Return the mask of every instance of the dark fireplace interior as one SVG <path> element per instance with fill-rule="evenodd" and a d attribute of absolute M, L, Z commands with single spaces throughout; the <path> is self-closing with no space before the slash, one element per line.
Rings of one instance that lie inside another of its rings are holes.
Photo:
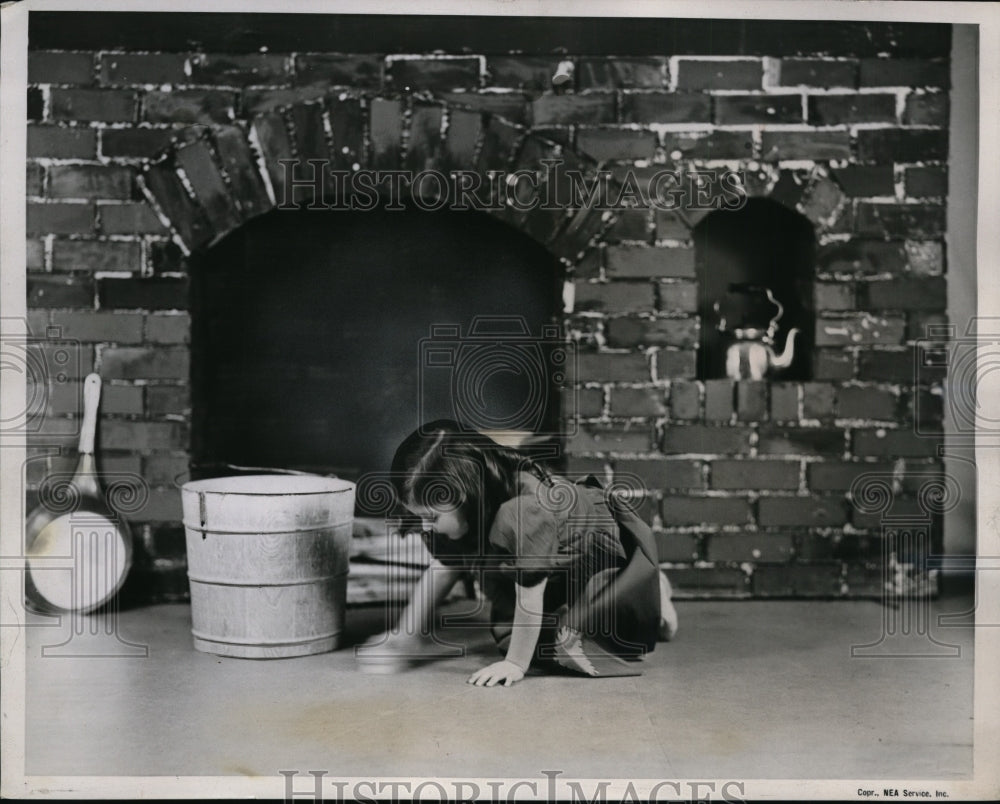
<path fill-rule="evenodd" d="M 806 217 L 771 199 L 751 198 L 739 211 L 721 210 L 710 213 L 695 228 L 696 270 L 698 281 L 698 310 L 702 321 L 698 360 L 699 379 L 726 378 L 726 351 L 734 338 L 718 328 L 722 321 L 727 329 L 742 328 L 766 329 L 778 310 L 760 289 L 767 288 L 784 309 L 773 338 L 775 351 L 782 354 L 790 329 L 797 328 L 791 365 L 773 374 L 776 379 L 811 380 L 811 360 L 815 334 L 815 317 L 813 301 L 816 243 L 813 225 Z"/>
<path fill-rule="evenodd" d="M 423 420 L 456 416 L 453 388 L 454 370 L 427 357 L 453 354 L 458 332 L 467 336 L 475 317 L 501 317 L 500 324 L 526 327 L 532 335 L 559 320 L 561 281 L 554 257 L 528 237 L 480 213 L 407 211 L 279 211 L 253 221 L 214 246 L 192 268 L 193 475 L 221 474 L 225 464 L 306 470 L 355 479 L 367 471 L 387 471 L 395 445 Z M 530 390 L 516 366 L 488 363 L 473 378 L 481 395 L 473 401 L 489 421 L 514 421 Z M 553 428 L 558 418 L 558 390 L 544 388 L 541 427 Z"/>

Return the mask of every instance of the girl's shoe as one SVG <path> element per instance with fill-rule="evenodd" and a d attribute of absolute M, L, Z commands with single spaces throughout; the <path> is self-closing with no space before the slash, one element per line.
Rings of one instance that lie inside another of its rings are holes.
<path fill-rule="evenodd" d="M 660 641 L 671 641 L 676 634 L 679 625 L 677 613 L 672 602 L 672 587 L 665 573 L 660 571 L 660 616 L 658 637 Z"/>

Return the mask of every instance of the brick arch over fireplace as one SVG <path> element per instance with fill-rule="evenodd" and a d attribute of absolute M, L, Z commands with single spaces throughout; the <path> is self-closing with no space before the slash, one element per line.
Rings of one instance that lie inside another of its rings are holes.
<path fill-rule="evenodd" d="M 276 208 L 285 198 L 308 204 L 312 196 L 303 195 L 304 183 L 286 188 L 286 162 L 291 161 L 297 170 L 311 170 L 310 160 L 343 172 L 365 170 L 420 172 L 426 170 L 475 172 L 487 188 L 490 172 L 532 171 L 546 181 L 545 160 L 559 160 L 561 170 L 576 170 L 589 177 L 606 168 L 610 174 L 608 198 L 616 198 L 626 176 L 615 164 L 620 157 L 615 140 L 596 137 L 590 153 L 559 144 L 542 133 L 494 114 L 427 98 L 366 97 L 334 94 L 278 108 L 229 125 L 195 125 L 178 134 L 167 149 L 143 167 L 138 178 L 141 189 L 185 253 L 197 252 L 216 242 L 246 222 Z M 487 211 L 541 243 L 571 271 L 585 277 L 604 236 L 625 210 L 590 207 L 547 209 L 541 204 L 528 212 L 508 208 Z M 818 235 L 837 231 L 845 199 L 821 165 L 808 170 L 785 170 L 750 160 L 715 163 L 720 171 L 728 167 L 741 170 L 745 195 L 770 197 L 798 209 L 816 225 Z M 632 173 L 649 175 L 659 169 L 691 171 L 713 155 L 708 131 L 668 136 L 659 160 Z M 707 210 L 681 205 L 674 215 L 684 241 Z M 570 198 L 572 190 L 566 183 L 559 198 Z M 541 198 L 547 190 L 540 185 L 535 191 Z M 313 175 L 296 173 L 297 180 Z"/>

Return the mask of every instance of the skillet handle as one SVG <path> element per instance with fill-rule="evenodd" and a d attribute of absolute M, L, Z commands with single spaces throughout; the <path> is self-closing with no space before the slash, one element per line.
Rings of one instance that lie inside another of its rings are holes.
<path fill-rule="evenodd" d="M 101 379 L 98 374 L 92 373 L 86 377 L 84 384 L 84 412 L 79 445 L 79 453 L 84 454 L 93 454 L 98 410 L 101 391 Z"/>

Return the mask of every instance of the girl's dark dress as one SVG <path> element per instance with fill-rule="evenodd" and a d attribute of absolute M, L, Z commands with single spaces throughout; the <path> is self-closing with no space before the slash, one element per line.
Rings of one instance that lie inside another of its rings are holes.
<path fill-rule="evenodd" d="M 517 496 L 500 505 L 484 544 L 456 555 L 455 546 L 437 538 L 427 540 L 432 553 L 444 564 L 483 571 L 484 590 L 491 603 L 491 630 L 500 650 L 505 653 L 512 632 L 516 597 L 515 582 L 528 587 L 548 579 L 544 597 L 544 617 L 533 664 L 546 664 L 558 658 L 554 644 L 576 631 L 585 638 L 575 646 L 593 661 L 583 662 L 588 668 L 605 667 L 601 675 L 615 674 L 614 667 L 608 672 L 609 653 L 619 657 L 636 658 L 655 648 L 659 619 L 659 583 L 655 544 L 649 527 L 623 501 L 607 493 L 593 475 L 577 483 L 555 476 L 533 488 L 522 486 Z M 563 655 L 560 665 L 570 666 Z"/>

